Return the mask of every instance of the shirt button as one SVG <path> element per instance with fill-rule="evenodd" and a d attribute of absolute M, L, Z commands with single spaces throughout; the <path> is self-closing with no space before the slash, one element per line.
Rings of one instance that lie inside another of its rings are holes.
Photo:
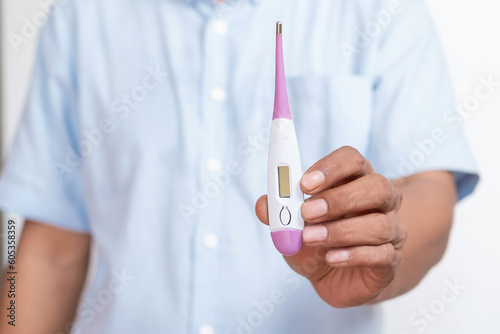
<path fill-rule="evenodd" d="M 206 164 L 207 169 L 211 172 L 217 172 L 221 170 L 222 168 L 222 164 L 220 160 L 213 158 L 211 159 L 209 159 Z"/>
<path fill-rule="evenodd" d="M 226 96 L 226 92 L 223 88 L 219 87 L 215 87 L 211 90 L 210 95 L 212 99 L 213 100 L 217 102 L 221 102 L 225 100 Z"/>
<path fill-rule="evenodd" d="M 212 26 L 214 31 L 218 34 L 226 34 L 228 30 L 228 25 L 224 20 L 220 20 L 220 19 L 214 21 Z"/>
<path fill-rule="evenodd" d="M 218 243 L 218 238 L 215 234 L 211 233 L 207 233 L 203 238 L 203 242 L 204 246 L 210 249 L 213 249 L 217 247 Z"/>
<path fill-rule="evenodd" d="M 202 325 L 199 329 L 198 333 L 201 334 L 214 334 L 215 332 L 214 328 L 212 326 L 208 325 Z"/>

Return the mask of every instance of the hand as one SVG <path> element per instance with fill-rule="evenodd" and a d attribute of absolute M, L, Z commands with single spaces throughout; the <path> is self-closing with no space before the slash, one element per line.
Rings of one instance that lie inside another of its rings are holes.
<path fill-rule="evenodd" d="M 295 255 L 284 258 L 293 270 L 309 279 L 321 298 L 334 307 L 340 308 L 360 305 L 375 301 L 376 297 L 385 289 L 394 278 L 401 259 L 403 246 L 406 240 L 406 227 L 399 221 L 398 212 L 402 199 L 400 191 L 388 180 L 379 174 L 375 174 L 371 164 L 358 151 L 351 147 L 342 147 L 314 164 L 302 177 L 301 186 L 304 193 L 312 196 L 302 205 L 302 215 L 306 224 L 303 234 L 304 247 Z M 267 196 L 261 196 L 256 203 L 256 214 L 263 223 L 268 224 Z"/>

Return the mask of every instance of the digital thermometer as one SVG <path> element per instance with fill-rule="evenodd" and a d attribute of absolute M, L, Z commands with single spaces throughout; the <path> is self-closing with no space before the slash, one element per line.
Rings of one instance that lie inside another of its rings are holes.
<path fill-rule="evenodd" d="M 304 201 L 304 195 L 300 188 L 300 183 L 302 172 L 297 139 L 288 101 L 284 68 L 282 40 L 282 23 L 278 21 L 276 35 L 276 62 L 275 85 L 275 96 L 273 116 L 269 145 L 268 166 L 268 181 L 267 188 L 269 221 L 273 243 L 278 251 L 284 255 L 289 256 L 296 254 L 302 246 L 302 231 L 304 227 L 304 223 L 301 213 L 301 207 Z"/>

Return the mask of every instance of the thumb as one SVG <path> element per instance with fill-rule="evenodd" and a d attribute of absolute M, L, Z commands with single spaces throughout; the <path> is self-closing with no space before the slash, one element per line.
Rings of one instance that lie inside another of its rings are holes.
<path fill-rule="evenodd" d="M 269 225 L 268 213 L 267 196 L 268 195 L 263 195 L 256 201 L 255 210 L 257 216 L 259 220 L 263 223 L 267 225 Z"/>

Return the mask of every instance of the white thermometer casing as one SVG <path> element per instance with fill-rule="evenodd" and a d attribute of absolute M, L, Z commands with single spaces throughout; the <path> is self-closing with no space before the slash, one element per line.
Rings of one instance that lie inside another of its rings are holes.
<path fill-rule="evenodd" d="M 302 175 L 302 171 L 299 150 L 293 120 L 285 118 L 276 118 L 272 122 L 269 145 L 267 184 L 269 221 L 270 225 L 272 239 L 277 249 L 284 255 L 292 255 L 300 250 L 302 243 L 302 231 L 304 227 L 304 221 L 301 214 L 301 207 L 304 201 L 304 195 L 300 187 L 300 182 Z M 278 167 L 288 167 L 288 177 L 283 176 L 281 182 L 289 182 L 289 196 L 280 196 L 280 180 Z"/>

